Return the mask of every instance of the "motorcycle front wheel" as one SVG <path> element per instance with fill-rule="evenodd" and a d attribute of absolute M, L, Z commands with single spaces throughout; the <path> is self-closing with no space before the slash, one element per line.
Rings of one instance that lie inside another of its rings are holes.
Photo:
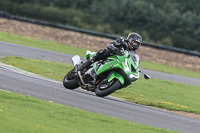
<path fill-rule="evenodd" d="M 109 95 L 115 91 L 121 88 L 121 82 L 120 84 L 119 80 L 110 81 L 113 83 L 107 84 L 103 83 L 103 82 L 99 84 L 97 88 L 95 90 L 95 94 L 100 97 L 104 97 Z"/>
<path fill-rule="evenodd" d="M 74 77 L 74 69 L 73 69 L 67 73 L 63 80 L 63 86 L 67 89 L 75 89 L 79 87 L 79 85 L 76 81 Z"/>

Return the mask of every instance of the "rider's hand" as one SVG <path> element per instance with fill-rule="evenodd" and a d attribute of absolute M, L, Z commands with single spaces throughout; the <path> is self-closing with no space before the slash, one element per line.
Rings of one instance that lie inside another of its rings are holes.
<path fill-rule="evenodd" d="M 122 56 L 125 54 L 124 50 L 122 49 L 118 49 L 117 47 L 114 51 L 117 55 Z"/>
<path fill-rule="evenodd" d="M 121 49 L 120 52 L 122 55 L 121 56 L 125 55 L 125 53 L 124 49 Z"/>

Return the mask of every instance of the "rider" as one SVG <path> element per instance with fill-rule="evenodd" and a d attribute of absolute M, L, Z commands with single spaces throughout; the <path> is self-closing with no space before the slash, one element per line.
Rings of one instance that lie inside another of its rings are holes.
<path fill-rule="evenodd" d="M 110 43 L 107 44 L 107 48 L 101 50 L 96 53 L 92 58 L 88 60 L 83 64 L 81 66 L 77 66 L 77 70 L 80 71 L 84 70 L 86 68 L 98 60 L 103 60 L 110 56 L 114 55 L 115 54 L 120 55 L 120 56 L 124 55 L 124 50 L 133 51 L 137 52 L 135 51 L 139 48 L 140 44 L 141 46 L 142 38 L 138 33 L 133 32 L 129 34 L 127 38 L 123 38 L 123 37 L 118 38 L 114 41 Z"/>

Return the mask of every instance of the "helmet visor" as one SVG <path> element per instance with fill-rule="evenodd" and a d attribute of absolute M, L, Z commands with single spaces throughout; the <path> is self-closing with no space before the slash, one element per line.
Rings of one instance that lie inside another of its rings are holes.
<path fill-rule="evenodd" d="M 142 44 L 140 42 L 132 40 L 131 43 L 130 43 L 133 48 L 140 48 L 138 47 Z"/>
<path fill-rule="evenodd" d="M 141 44 L 141 43 L 133 40 L 132 42 L 133 46 L 140 46 Z"/>

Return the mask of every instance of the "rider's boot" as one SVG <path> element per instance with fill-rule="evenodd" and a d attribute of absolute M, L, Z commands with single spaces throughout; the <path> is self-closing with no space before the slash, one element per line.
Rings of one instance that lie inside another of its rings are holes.
<path fill-rule="evenodd" d="M 86 68 L 92 64 L 93 62 L 92 63 L 91 59 L 88 60 L 79 66 L 78 66 L 77 70 L 80 71 L 84 70 Z"/>
<path fill-rule="evenodd" d="M 79 64 L 75 66 L 76 71 L 79 72 L 77 71 L 82 71 L 86 68 L 90 66 L 91 64 L 95 62 L 95 56 L 93 56 L 93 57 L 82 64 Z"/>

